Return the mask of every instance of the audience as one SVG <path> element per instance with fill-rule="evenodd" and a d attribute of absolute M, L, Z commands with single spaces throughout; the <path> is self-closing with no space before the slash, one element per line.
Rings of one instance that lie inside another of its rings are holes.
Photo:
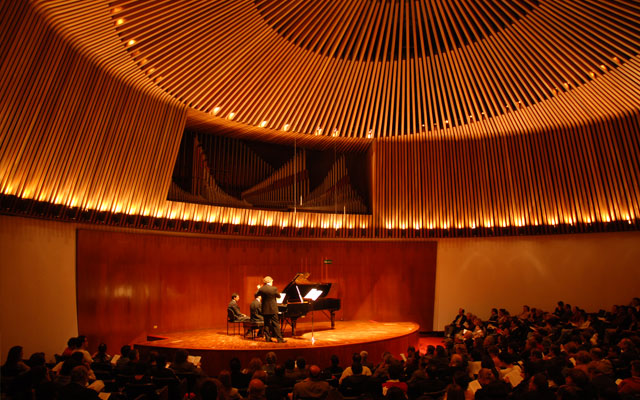
<path fill-rule="evenodd" d="M 221 371 L 217 379 L 208 379 L 202 369 L 190 362 L 187 350 L 176 351 L 174 362 L 167 368 L 166 355 L 153 353 L 140 357 L 138 350 L 126 345 L 121 348 L 120 356 L 109 357 L 105 343 L 101 343 L 93 357 L 87 352 L 87 339 L 83 336 L 70 338 L 57 366 L 51 370 L 46 366 L 44 353 L 34 353 L 25 363 L 21 346 L 11 348 L 1 369 L 3 399 L 11 400 L 70 399 L 96 398 L 101 387 L 90 366 L 106 365 L 110 368 L 98 371 L 102 374 L 133 376 L 139 384 L 164 379 L 179 382 L 177 375 L 194 374 L 201 378 L 188 388 L 190 393 L 172 391 L 170 400 L 197 395 L 196 399 L 226 399 L 284 400 L 333 398 L 335 394 L 363 399 L 489 399 L 538 400 L 563 399 L 623 399 L 640 397 L 639 323 L 640 299 L 634 298 L 629 306 L 616 306 L 610 312 L 588 313 L 580 308 L 559 301 L 553 313 L 525 305 L 521 313 L 512 316 L 505 308 L 493 308 L 487 321 L 461 308 L 451 326 L 446 329 L 449 336 L 442 346 L 429 346 L 423 355 L 410 346 L 403 361 L 388 352 L 383 353 L 377 366 L 370 362 L 366 351 L 353 353 L 351 365 L 343 369 L 337 356 L 333 355 L 329 364 L 322 369 L 316 365 L 308 367 L 305 358 L 288 359 L 280 366 L 275 352 L 268 353 L 264 360 L 254 356 L 244 371 L 238 358 L 230 360 L 229 371 Z M 124 392 L 121 383 L 108 389 Z"/>

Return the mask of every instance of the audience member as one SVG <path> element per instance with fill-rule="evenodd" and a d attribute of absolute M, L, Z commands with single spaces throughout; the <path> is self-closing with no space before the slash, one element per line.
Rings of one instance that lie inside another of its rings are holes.
<path fill-rule="evenodd" d="M 321 370 L 317 365 L 312 365 L 309 369 L 309 376 L 301 382 L 296 383 L 293 388 L 292 397 L 293 400 L 300 399 L 324 399 L 328 394 L 330 387 L 329 383 L 320 378 Z"/>

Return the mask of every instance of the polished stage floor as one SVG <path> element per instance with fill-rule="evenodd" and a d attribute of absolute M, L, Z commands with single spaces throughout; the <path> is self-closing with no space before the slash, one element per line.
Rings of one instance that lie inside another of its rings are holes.
<path fill-rule="evenodd" d="M 345 363 L 349 363 L 353 352 L 368 351 L 372 362 L 378 362 L 383 352 L 388 351 L 397 356 L 406 351 L 407 346 L 419 346 L 418 324 L 411 322 L 341 321 L 336 321 L 335 328 L 331 329 L 329 320 L 313 323 L 313 330 L 310 322 L 299 323 L 296 328 L 296 336 L 292 338 L 290 328 L 285 330 L 284 335 L 288 343 L 265 342 L 263 338 L 252 339 L 241 335 L 227 335 L 225 327 L 184 332 L 173 332 L 149 336 L 146 341 L 139 342 L 134 345 L 143 351 L 158 351 L 170 356 L 180 349 L 187 349 L 189 354 L 202 356 L 202 368 L 210 375 L 216 375 L 222 369 L 226 369 L 231 358 L 238 357 L 245 366 L 251 358 L 258 357 L 264 359 L 267 352 L 274 351 L 281 363 L 290 358 L 304 357 L 308 362 L 324 366 L 329 365 L 331 354 L 336 354 Z"/>

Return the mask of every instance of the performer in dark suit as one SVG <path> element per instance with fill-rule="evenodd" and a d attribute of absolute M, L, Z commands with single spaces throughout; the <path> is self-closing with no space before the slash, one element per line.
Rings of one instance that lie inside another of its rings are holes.
<path fill-rule="evenodd" d="M 250 304 L 250 318 L 251 322 L 263 322 L 264 318 L 262 314 L 262 310 L 261 297 L 260 295 L 256 294 L 254 301 Z"/>
<path fill-rule="evenodd" d="M 278 318 L 278 311 L 277 298 L 279 294 L 277 288 L 273 286 L 273 280 L 270 276 L 266 276 L 263 280 L 264 284 L 258 288 L 256 295 L 260 295 L 262 299 L 262 313 L 264 320 L 264 331 L 265 339 L 267 342 L 271 341 L 271 335 L 276 338 L 278 343 L 283 343 L 287 341 L 283 339 L 280 329 Z"/>
<path fill-rule="evenodd" d="M 239 306 L 237 302 L 239 300 L 239 296 L 237 293 L 233 293 L 231 297 L 231 301 L 228 305 L 228 316 L 231 317 L 232 315 L 232 321 L 248 321 L 249 317 L 241 312 Z"/>

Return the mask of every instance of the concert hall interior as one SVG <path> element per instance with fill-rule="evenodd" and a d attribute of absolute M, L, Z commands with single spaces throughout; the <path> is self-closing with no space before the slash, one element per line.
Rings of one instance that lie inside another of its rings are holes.
<path fill-rule="evenodd" d="M 230 294 L 240 293 L 240 309 L 247 314 L 257 285 L 269 274 L 281 289 L 299 272 L 308 272 L 310 281 L 332 283 L 328 297 L 341 299 L 336 321 L 412 322 L 424 333 L 441 332 L 461 307 L 485 318 L 493 306 L 519 311 L 524 303 L 551 311 L 559 299 L 595 312 L 638 296 L 640 280 L 640 25 L 633 0 L 395 1 L 167 1 L 118 0 L 72 1 L 20 0 L 0 2 L 0 358 L 4 361 L 11 346 L 23 345 L 25 355 L 44 350 L 48 358 L 62 351 L 69 337 L 87 334 L 91 353 L 104 341 L 114 353 L 122 345 L 173 332 L 225 328 Z M 314 318 L 325 324 L 327 316 L 317 311 Z"/>

